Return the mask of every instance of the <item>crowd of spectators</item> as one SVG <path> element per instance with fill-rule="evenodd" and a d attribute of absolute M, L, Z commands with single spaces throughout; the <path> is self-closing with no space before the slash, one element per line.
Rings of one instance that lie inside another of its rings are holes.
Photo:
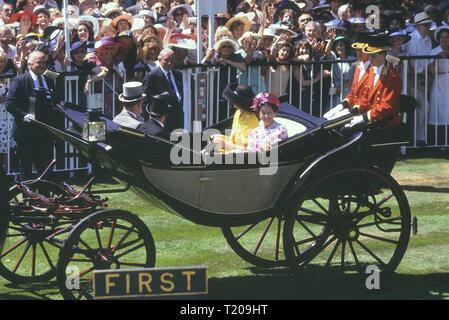
<path fill-rule="evenodd" d="M 23 74 L 27 68 L 27 56 L 36 49 L 47 54 L 47 69 L 55 72 L 76 71 L 94 75 L 88 81 L 86 76 L 79 81 L 79 104 L 88 105 L 84 92 L 115 89 L 119 92 L 124 81 L 144 81 L 145 75 L 157 68 L 159 55 L 164 48 L 172 48 L 174 68 L 198 62 L 224 69 L 215 84 L 220 85 L 236 81 L 251 86 L 255 94 L 268 91 L 279 97 L 290 95 L 292 104 L 318 116 L 343 99 L 351 87 L 353 67 L 352 60 L 356 60 L 356 52 L 351 46 L 363 32 L 382 32 L 390 35 L 391 45 L 390 56 L 399 57 L 406 55 L 439 55 L 447 58 L 449 27 L 449 0 L 405 0 L 401 1 L 365 0 L 227 0 L 227 13 L 217 14 L 214 18 L 214 45 L 208 46 L 209 23 L 207 17 L 196 17 L 194 0 L 68 0 L 70 42 L 64 38 L 64 9 L 61 0 L 5 0 L 0 6 L 0 74 L 11 76 Z M 409 93 L 420 97 L 421 110 L 417 115 L 417 139 L 425 141 L 429 130 L 447 130 L 449 103 L 448 91 L 442 87 L 448 73 L 446 63 L 439 63 L 435 60 L 420 60 L 409 68 L 417 74 L 418 86 L 410 81 Z M 0 154 L 5 154 L 9 118 L 2 104 L 7 89 L 0 78 Z M 104 113 L 112 119 L 121 109 L 112 110 L 113 93 L 105 92 Z M 429 75 L 439 79 L 437 83 L 425 82 L 429 86 L 437 86 L 428 94 L 421 93 L 432 88 L 424 88 L 419 80 L 428 78 L 423 73 L 428 70 Z M 201 19 L 201 36 L 204 43 L 197 57 L 197 18 Z M 219 117 L 226 115 L 225 102 L 218 91 Z M 99 90 L 98 80 L 104 80 L 108 85 Z M 327 61 L 322 64 L 303 64 L 295 62 L 314 62 Z M 424 111 L 422 106 L 428 104 L 429 108 Z M 66 43 L 71 43 L 68 51 L 65 47 Z M 329 60 L 342 61 L 329 64 Z M 66 51 L 70 52 L 70 58 L 66 57 Z"/>

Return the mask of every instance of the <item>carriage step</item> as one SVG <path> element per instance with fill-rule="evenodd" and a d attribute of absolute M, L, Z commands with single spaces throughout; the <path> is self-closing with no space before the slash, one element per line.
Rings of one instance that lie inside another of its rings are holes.
<path fill-rule="evenodd" d="M 418 220 L 416 216 L 415 215 L 412 219 L 412 225 L 411 223 L 412 229 L 413 236 L 414 234 L 415 236 L 418 232 Z"/>

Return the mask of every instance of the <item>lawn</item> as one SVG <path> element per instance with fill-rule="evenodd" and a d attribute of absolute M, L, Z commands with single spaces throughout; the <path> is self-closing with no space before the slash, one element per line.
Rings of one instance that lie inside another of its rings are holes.
<path fill-rule="evenodd" d="M 449 299 L 449 161 L 444 159 L 427 158 L 425 159 L 405 159 L 398 161 L 392 175 L 403 186 L 410 204 L 412 215 L 418 218 L 418 235 L 412 235 L 405 255 L 397 270 L 397 274 L 390 279 L 381 279 L 379 290 L 369 290 L 354 286 L 350 280 L 348 285 L 324 292 L 313 292 L 291 277 L 288 270 L 280 268 L 274 269 L 257 268 L 242 260 L 229 246 L 223 236 L 220 229 L 200 226 L 156 209 L 130 192 L 123 194 L 108 195 L 110 208 L 123 209 L 137 214 L 150 228 L 156 244 L 156 267 L 177 266 L 207 265 L 209 278 L 209 293 L 208 298 L 213 299 L 399 299 Z M 0 278 L 0 299 L 61 299 L 55 279 L 43 283 L 17 285 Z"/>

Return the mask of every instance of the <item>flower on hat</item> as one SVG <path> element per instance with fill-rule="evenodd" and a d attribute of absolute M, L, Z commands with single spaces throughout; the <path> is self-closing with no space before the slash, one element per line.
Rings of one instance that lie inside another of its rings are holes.
<path fill-rule="evenodd" d="M 277 96 L 271 93 L 265 92 L 264 93 L 260 93 L 253 98 L 253 103 L 250 107 L 254 112 L 258 112 L 260 107 L 267 103 L 272 105 L 276 107 L 279 107 L 280 102 Z"/>

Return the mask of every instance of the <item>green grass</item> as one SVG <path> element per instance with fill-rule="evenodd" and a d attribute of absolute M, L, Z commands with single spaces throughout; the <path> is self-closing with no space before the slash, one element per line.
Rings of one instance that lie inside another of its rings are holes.
<path fill-rule="evenodd" d="M 411 208 L 412 216 L 418 217 L 419 225 L 418 234 L 411 237 L 408 248 L 395 276 L 381 280 L 381 290 L 373 290 L 361 289 L 356 279 L 350 276 L 346 284 L 324 292 L 311 291 L 291 276 L 288 269 L 280 268 L 272 269 L 255 267 L 241 259 L 228 245 L 219 228 L 204 227 L 171 215 L 149 205 L 131 192 L 109 195 L 109 207 L 126 210 L 138 215 L 150 228 L 156 244 L 156 267 L 174 266 L 207 265 L 209 278 L 209 299 L 216 299 L 415 299 L 449 299 L 449 161 L 442 159 L 428 159 L 407 159 L 398 162 L 392 174 L 404 188 Z M 0 277 L 0 299 L 61 299 L 55 279 L 43 283 L 15 285 Z"/>

